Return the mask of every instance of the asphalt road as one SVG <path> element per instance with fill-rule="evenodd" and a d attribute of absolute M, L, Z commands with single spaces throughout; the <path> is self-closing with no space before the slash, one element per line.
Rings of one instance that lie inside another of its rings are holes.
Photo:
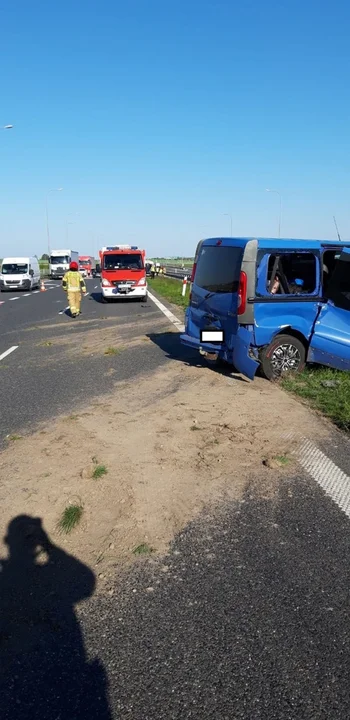
<path fill-rule="evenodd" d="M 189 526 L 175 540 L 166 558 L 144 558 L 126 574 L 112 582 L 109 596 L 94 595 L 96 580 L 93 571 L 58 547 L 48 546 L 49 562 L 42 567 L 33 561 L 33 550 L 42 531 L 26 519 L 10 528 L 7 538 L 10 555 L 0 566 L 0 681 L 1 717 L 5 720 L 86 720 L 212 720 L 345 720 L 350 717 L 350 565 L 350 521 L 306 473 L 301 472 L 280 480 L 278 497 L 261 498 L 258 477 L 254 477 L 244 499 L 236 503 L 224 503 Z M 141 374 L 167 362 L 192 360 L 177 344 L 176 336 L 167 334 L 169 323 L 154 304 L 126 303 L 101 306 L 95 281 L 88 281 L 89 296 L 83 303 L 83 316 L 75 321 L 64 314 L 65 297 L 55 283 L 49 291 L 28 296 L 0 295 L 0 355 L 17 344 L 18 348 L 0 363 L 1 393 L 0 435 L 32 430 L 39 422 L 47 422 L 59 412 L 68 413 L 106 392 L 116 380 L 140 381 Z M 86 343 L 89 331 L 106 328 L 106 346 L 115 344 L 117 330 L 125 345 L 125 351 L 116 357 L 75 351 Z M 349 473 L 349 444 L 336 430 L 321 447 L 345 472 Z M 163 340 L 127 347 L 137 328 L 149 328 Z M 76 602 L 86 600 L 76 612 Z"/>
<path fill-rule="evenodd" d="M 259 478 L 255 478 L 243 501 L 226 504 L 192 524 L 176 538 L 167 556 L 156 560 L 146 558 L 123 577 L 118 577 L 113 593 L 106 597 L 93 596 L 94 578 L 92 571 L 58 548 L 51 548 L 49 565 L 41 569 L 31 563 L 30 552 L 23 552 L 23 536 L 30 545 L 33 530 L 12 528 L 8 542 L 12 551 L 9 562 L 2 564 L 0 610 L 3 649 L 15 622 L 15 658 L 4 654 L 0 674 L 2 719 L 7 720 L 28 720 L 32 718 L 70 720 L 127 720 L 343 720 L 350 716 L 349 521 L 306 475 L 283 479 L 277 499 L 262 499 L 259 493 Z M 86 597 L 77 617 L 73 604 Z"/>
<path fill-rule="evenodd" d="M 82 304 L 83 314 L 75 320 L 65 313 L 66 298 L 58 282 L 48 283 L 46 293 L 0 293 L 0 320 L 1 324 L 0 357 L 15 345 L 19 347 L 0 361 L 0 375 L 2 390 L 0 421 L 0 445 L 9 434 L 20 434 L 28 430 L 32 431 L 39 423 L 46 422 L 60 413 L 69 413 L 110 390 L 112 382 L 109 370 L 114 369 L 113 383 L 125 380 L 136 382 L 140 373 L 151 372 L 169 359 L 167 353 L 155 343 L 128 346 L 135 336 L 135 323 L 139 333 L 151 331 L 161 334 L 169 331 L 169 322 L 153 302 L 124 301 L 108 304 L 101 304 L 99 286 L 96 280 L 86 282 L 89 294 Z M 123 336 L 123 353 L 115 357 L 108 357 L 99 352 L 71 352 L 74 342 L 77 349 L 85 347 L 86 334 L 93 330 L 100 330 L 106 327 L 105 342 L 106 348 L 115 346 L 117 332 Z"/>
<path fill-rule="evenodd" d="M 242 502 L 226 505 L 191 525 L 176 540 L 169 555 L 160 562 L 144 564 L 126 580 L 123 593 L 105 602 L 84 607 L 81 618 L 87 645 L 98 651 L 100 659 L 109 672 L 111 703 L 114 718 L 131 718 L 139 720 L 194 718 L 198 720 L 339 720 L 350 717 L 350 663 L 349 570 L 350 530 L 349 521 L 306 476 L 288 478 L 281 483 L 279 497 L 273 500 L 261 499 L 255 479 Z M 98 615 L 98 623 L 90 623 Z"/>

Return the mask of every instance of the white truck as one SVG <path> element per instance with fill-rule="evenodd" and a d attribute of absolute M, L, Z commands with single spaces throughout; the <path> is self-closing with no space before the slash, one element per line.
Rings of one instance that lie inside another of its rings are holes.
<path fill-rule="evenodd" d="M 70 249 L 60 249 L 56 250 L 52 250 L 49 260 L 49 277 L 55 279 L 62 278 L 69 269 L 70 263 L 74 261 L 79 265 L 79 253 Z"/>

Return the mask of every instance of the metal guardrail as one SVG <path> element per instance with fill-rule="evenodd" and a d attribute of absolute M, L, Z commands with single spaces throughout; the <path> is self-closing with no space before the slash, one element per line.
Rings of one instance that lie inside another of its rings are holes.
<path fill-rule="evenodd" d="M 166 276 L 176 278 L 180 280 L 181 280 L 186 276 L 190 278 L 192 270 L 192 267 L 182 268 L 178 266 L 165 265 L 166 271 Z"/>

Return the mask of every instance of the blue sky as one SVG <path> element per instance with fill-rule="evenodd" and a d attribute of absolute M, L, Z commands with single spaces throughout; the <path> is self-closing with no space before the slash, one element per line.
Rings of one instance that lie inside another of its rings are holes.
<path fill-rule="evenodd" d="M 65 247 L 68 227 L 68 245 L 84 254 L 96 252 L 101 245 L 116 242 L 136 242 L 150 254 L 192 255 L 198 239 L 204 236 L 229 234 L 231 220 L 223 214 L 232 214 L 234 235 L 276 236 L 278 228 L 278 196 L 264 192 L 267 187 L 279 189 L 283 197 L 282 236 L 336 238 L 332 217 L 335 213 L 342 237 L 350 238 L 349 198 L 350 194 L 350 48 L 349 44 L 350 4 L 344 1 L 306 0 L 186 0 L 83 0 L 15 0 L 0 3 L 0 125 L 14 123 L 14 130 L 0 131 L 0 255 L 46 252 L 45 200 L 48 189 L 63 186 L 63 191 L 49 194 L 49 212 L 52 247 Z"/>

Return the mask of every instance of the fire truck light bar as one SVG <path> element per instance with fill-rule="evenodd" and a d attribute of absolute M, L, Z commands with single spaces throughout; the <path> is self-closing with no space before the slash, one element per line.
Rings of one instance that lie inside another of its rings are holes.
<path fill-rule="evenodd" d="M 133 250 L 138 250 L 138 247 L 136 246 L 125 245 L 121 245 L 119 246 L 111 246 L 102 248 L 102 252 L 118 250 L 130 249 Z"/>

